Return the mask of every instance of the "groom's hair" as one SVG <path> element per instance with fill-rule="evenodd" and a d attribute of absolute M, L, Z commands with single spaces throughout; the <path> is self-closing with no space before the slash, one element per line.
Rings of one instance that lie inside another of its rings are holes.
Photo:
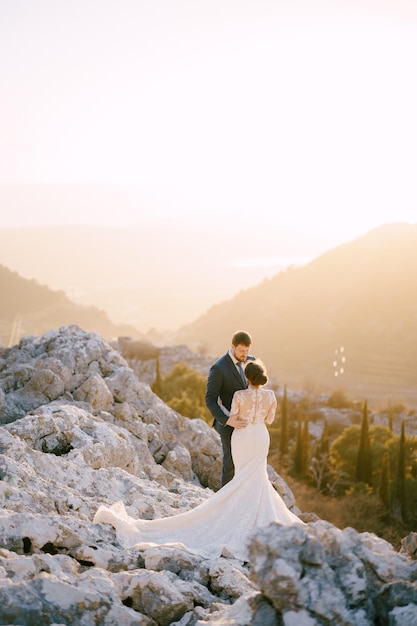
<path fill-rule="evenodd" d="M 239 345 L 243 345 L 247 347 L 250 347 L 252 343 L 252 339 L 250 335 L 250 334 L 245 331 L 237 331 L 233 336 L 232 341 L 232 345 L 235 346 Z"/>

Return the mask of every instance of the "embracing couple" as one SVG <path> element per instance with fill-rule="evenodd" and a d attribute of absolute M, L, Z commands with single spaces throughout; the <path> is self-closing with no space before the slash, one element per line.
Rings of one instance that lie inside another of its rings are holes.
<path fill-rule="evenodd" d="M 289 510 L 268 479 L 267 470 L 267 458 L 270 440 L 267 425 L 274 420 L 277 403 L 273 390 L 263 388 L 269 379 L 262 361 L 248 355 L 252 343 L 250 335 L 242 330 L 233 335 L 231 349 L 211 366 L 207 383 L 206 402 L 215 420 L 214 425 L 221 438 L 223 453 L 222 487 L 193 509 L 167 517 L 144 520 L 131 517 L 121 501 L 110 506 L 101 505 L 94 517 L 94 522 L 109 523 L 115 527 L 119 542 L 127 548 L 133 545 L 144 548 L 156 545 L 180 546 L 205 557 L 227 556 L 246 561 L 248 557 L 248 541 L 254 528 L 265 526 L 273 521 L 284 525 L 303 524 L 301 520 Z"/>
<path fill-rule="evenodd" d="M 218 359 L 212 366 L 209 372 L 206 391 L 206 404 L 214 419 L 214 427 L 220 436 L 223 450 L 222 487 L 233 478 L 235 472 L 231 448 L 231 439 L 233 430 L 246 427 L 247 423 L 246 419 L 237 419 L 236 415 L 230 415 L 232 402 L 235 392 L 248 388 L 248 381 L 245 375 L 246 364 L 256 359 L 249 354 L 252 343 L 251 335 L 244 331 L 237 331 L 232 338 L 231 346 L 227 353 Z"/>

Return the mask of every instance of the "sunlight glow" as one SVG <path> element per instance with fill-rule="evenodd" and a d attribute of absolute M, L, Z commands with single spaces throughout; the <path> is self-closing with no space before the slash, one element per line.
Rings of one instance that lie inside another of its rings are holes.
<path fill-rule="evenodd" d="M 253 258 L 237 259 L 233 261 L 232 266 L 238 268 L 258 267 L 267 268 L 287 267 L 293 265 L 303 265 L 312 260 L 310 257 L 279 257 L 275 258 Z"/>
<path fill-rule="evenodd" d="M 0 65 L 0 208 L 0 229 L 29 226 L 65 226 L 78 225 L 110 228 L 102 237 L 127 237 L 122 228 L 130 229 L 156 276 L 149 276 L 150 293 L 167 288 L 156 280 L 169 269 L 184 281 L 184 268 L 191 271 L 187 277 L 191 303 L 183 303 L 188 316 L 291 265 L 302 265 L 321 254 L 389 222 L 415 222 L 417 202 L 415 175 L 417 168 L 417 82 L 414 78 L 417 55 L 417 3 L 406 0 L 267 0 L 243 3 L 238 0 L 78 0 L 69 2 L 18 0 L 0 3 L 0 56 L 7 61 Z M 195 302 L 197 278 L 191 272 L 209 272 L 213 285 Z M 10 250 L 7 257 L 4 243 L 0 264 L 16 259 L 17 270 L 26 262 L 19 251 Z M 50 277 L 47 259 L 41 259 L 43 275 Z M 133 276 L 127 259 L 127 276 Z M 70 280 L 74 291 L 81 286 Z"/>
<path fill-rule="evenodd" d="M 417 54 L 417 11 L 405 3 L 343 2 L 261 2 L 243 7 L 237 0 L 192 3 L 185 0 L 169 2 L 76 2 L 66 5 L 45 0 L 32 4 L 28 0 L 0 8 L 0 53 L 9 60 L 0 71 L 0 91 L 5 109 L 0 122 L 2 140 L 0 152 L 2 182 L 72 183 L 134 185 L 138 196 L 146 198 L 141 206 L 122 203 L 112 220 L 134 221 L 153 210 L 205 216 L 210 213 L 227 220 L 227 229 L 242 215 L 249 219 L 255 210 L 271 223 L 294 222 L 314 231 L 323 219 L 329 229 L 347 229 L 354 235 L 388 221 L 415 221 L 416 197 L 414 179 L 417 163 L 417 83 L 411 79 Z M 91 206 L 92 221 L 101 222 Z M 99 8 L 100 28 L 94 28 Z"/>

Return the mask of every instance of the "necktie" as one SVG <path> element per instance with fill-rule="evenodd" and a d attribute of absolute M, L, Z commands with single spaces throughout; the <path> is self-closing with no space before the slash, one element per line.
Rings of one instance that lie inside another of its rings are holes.
<path fill-rule="evenodd" d="M 247 385 L 246 380 L 242 366 L 241 362 L 238 361 L 237 364 L 238 369 L 241 376 L 244 387 L 246 388 Z"/>

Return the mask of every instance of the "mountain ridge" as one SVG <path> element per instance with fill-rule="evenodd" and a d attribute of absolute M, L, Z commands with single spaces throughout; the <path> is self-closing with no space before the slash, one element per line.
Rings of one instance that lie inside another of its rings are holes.
<path fill-rule="evenodd" d="M 118 325 L 111 322 L 106 313 L 98 308 L 85 306 L 72 302 L 62 290 L 55 291 L 33 279 L 26 279 L 0 264 L 0 285 L 2 296 L 0 303 L 0 343 L 9 344 L 18 342 L 23 335 L 39 334 L 70 324 L 78 324 L 87 330 L 94 331 L 109 339 L 128 334 L 134 337 L 139 337 L 140 333 L 133 327 L 126 325 Z"/>
<path fill-rule="evenodd" d="M 144 219 L 139 223 L 129 227 L 122 225 L 116 227 L 83 225 L 75 226 L 43 226 L 0 229 L 0 263 L 29 279 L 34 278 L 54 289 L 64 290 L 73 301 L 105 310 L 116 323 L 129 324 L 144 332 L 154 329 L 167 336 L 179 329 L 183 324 L 192 322 L 215 302 L 220 302 L 237 292 L 239 288 L 258 284 L 263 278 L 288 265 L 288 258 L 313 257 L 314 250 L 304 246 L 303 234 L 299 234 L 295 242 L 280 229 L 276 236 L 266 233 L 263 242 L 255 241 L 248 247 L 230 245 L 230 232 L 225 230 L 213 233 L 205 223 L 197 220 L 178 221 L 172 218 L 155 221 Z M 240 262 L 240 257 L 251 256 L 249 267 Z M 265 258 L 272 264 L 264 267 L 256 262 Z M 318 241 L 311 248 L 321 248 Z M 281 254 L 276 257 L 277 247 Z"/>
<path fill-rule="evenodd" d="M 329 388 L 341 385 L 359 394 L 374 392 L 390 391 L 394 395 L 407 393 L 415 384 L 415 372 L 417 368 L 417 294 L 415 288 L 417 273 L 417 225 L 399 223 L 380 227 L 361 237 L 327 252 L 302 267 L 291 267 L 256 286 L 242 291 L 233 298 L 212 308 L 192 324 L 182 328 L 178 336 L 181 341 L 197 349 L 199 345 L 214 354 L 223 354 L 230 343 L 231 336 L 237 328 L 244 328 L 252 334 L 256 354 L 263 358 L 270 372 L 279 382 L 290 386 L 319 385 Z M 336 376 L 334 363 L 336 351 L 343 347 L 347 366 L 342 375 Z"/>
<path fill-rule="evenodd" d="M 216 355 L 225 353 L 235 329 L 244 328 L 251 332 L 254 342 L 254 353 L 265 361 L 272 379 L 278 384 L 294 388 L 307 387 L 328 391 L 336 387 L 344 387 L 356 397 L 372 396 L 417 403 L 415 373 L 417 369 L 417 297 L 415 286 L 417 271 L 417 225 L 400 222 L 379 227 L 360 237 L 326 252 L 301 267 L 291 266 L 254 286 L 241 290 L 233 297 L 209 308 L 206 313 L 173 333 L 167 335 L 148 332 L 146 336 L 159 345 L 185 344 L 195 352 Z M 26 332 L 38 334 L 59 326 L 74 323 L 110 339 L 119 336 L 144 337 L 134 326 L 113 324 L 100 309 L 73 304 L 61 289 L 53 306 L 68 308 L 65 316 L 45 311 L 45 303 L 38 308 Z M 0 317 L 3 323 L 2 342 L 10 335 L 13 318 L 21 312 L 17 308 L 5 321 L 3 308 L 14 299 L 3 290 Z M 149 294 L 144 290 L 138 306 L 147 307 Z M 42 318 L 42 310 L 46 315 L 40 325 L 35 324 L 35 317 Z M 36 280 L 23 279 L 28 287 L 37 284 Z M 112 233 L 108 233 L 108 250 L 112 250 Z M 176 290 L 180 298 L 181 288 L 179 284 Z M 161 259 L 161 271 L 166 265 Z"/>

